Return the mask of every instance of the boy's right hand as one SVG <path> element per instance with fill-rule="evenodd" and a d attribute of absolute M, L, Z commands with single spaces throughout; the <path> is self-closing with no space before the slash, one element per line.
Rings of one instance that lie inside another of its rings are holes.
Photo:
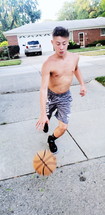
<path fill-rule="evenodd" d="M 42 115 L 44 116 L 41 115 L 38 120 L 36 124 L 36 129 L 41 130 L 45 129 L 44 128 L 45 123 L 48 123 L 49 125 L 49 120 L 47 116 L 45 115 L 46 116 Z"/>

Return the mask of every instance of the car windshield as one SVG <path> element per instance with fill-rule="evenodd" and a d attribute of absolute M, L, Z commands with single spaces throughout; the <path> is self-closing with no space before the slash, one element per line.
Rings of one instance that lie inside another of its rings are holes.
<path fill-rule="evenodd" d="M 37 41 L 30 41 L 29 40 L 28 45 L 35 45 L 40 43 Z"/>

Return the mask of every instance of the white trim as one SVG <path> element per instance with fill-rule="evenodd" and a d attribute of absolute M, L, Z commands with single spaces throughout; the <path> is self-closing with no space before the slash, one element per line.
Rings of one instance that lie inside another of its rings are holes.
<path fill-rule="evenodd" d="M 78 35 L 78 39 L 80 45 L 80 36 L 79 35 L 82 34 L 83 34 L 83 47 L 85 47 L 85 33 L 83 32 L 79 32 Z"/>
<path fill-rule="evenodd" d="M 18 35 L 18 38 L 27 38 L 34 37 L 32 38 L 36 37 L 40 37 L 45 36 L 43 37 L 50 36 L 52 35 L 48 33 L 45 34 L 24 34 Z"/>
<path fill-rule="evenodd" d="M 69 40 L 72 40 L 73 42 L 73 31 L 69 31 Z M 70 36 L 71 36 L 71 37 L 70 38 Z"/>
<path fill-rule="evenodd" d="M 105 36 L 105 32 L 104 34 L 101 34 L 102 31 L 101 30 L 104 29 L 105 31 L 105 28 L 101 28 L 100 30 L 100 36 Z"/>

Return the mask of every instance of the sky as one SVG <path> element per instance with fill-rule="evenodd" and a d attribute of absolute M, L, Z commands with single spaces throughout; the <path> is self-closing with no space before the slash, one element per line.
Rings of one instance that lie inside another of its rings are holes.
<path fill-rule="evenodd" d="M 65 1 L 71 2 L 71 0 L 37 0 L 37 1 L 39 5 L 39 9 L 40 9 L 42 13 L 41 20 L 42 21 L 50 19 L 53 20 L 57 18 L 57 15 L 56 15 L 58 12 L 62 7 Z"/>

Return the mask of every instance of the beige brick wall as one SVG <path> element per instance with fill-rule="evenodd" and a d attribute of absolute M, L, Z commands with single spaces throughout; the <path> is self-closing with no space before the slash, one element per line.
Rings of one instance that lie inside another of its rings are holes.
<path fill-rule="evenodd" d="M 16 35 L 12 36 L 8 36 L 6 37 L 8 41 L 9 45 L 18 45 L 18 40 Z"/>

